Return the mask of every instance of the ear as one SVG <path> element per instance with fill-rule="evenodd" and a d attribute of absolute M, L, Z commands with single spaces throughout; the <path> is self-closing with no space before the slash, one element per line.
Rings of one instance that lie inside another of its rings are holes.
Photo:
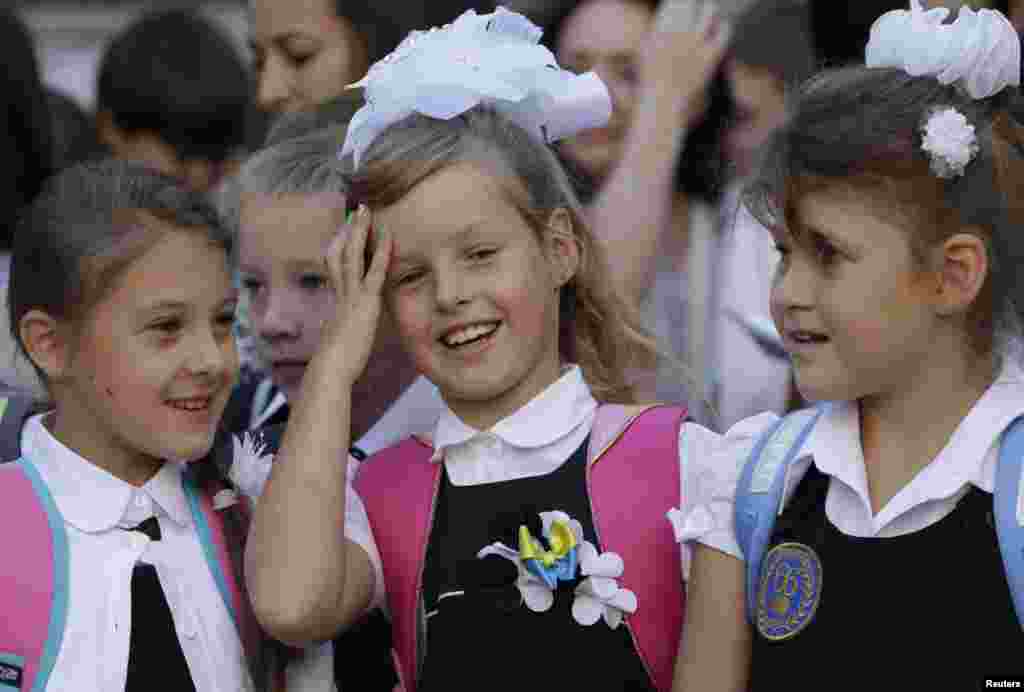
<path fill-rule="evenodd" d="M 57 382 L 64 374 L 71 354 L 69 334 L 62 324 L 45 312 L 38 310 L 31 310 L 22 317 L 19 323 L 19 332 L 26 351 L 32 362 L 45 373 L 48 380 Z"/>
<path fill-rule="evenodd" d="M 980 236 L 970 233 L 959 233 L 947 239 L 936 250 L 935 258 L 937 272 L 936 303 L 937 312 L 941 315 L 952 315 L 965 312 L 979 295 L 987 277 L 989 269 L 987 248 Z"/>
<path fill-rule="evenodd" d="M 553 272 L 553 276 L 556 286 L 560 288 L 571 280 L 576 274 L 579 268 L 580 260 L 580 245 L 573 231 L 573 223 L 572 216 L 566 208 L 558 208 L 551 213 L 547 223 L 547 232 L 545 236 L 545 251 Z"/>

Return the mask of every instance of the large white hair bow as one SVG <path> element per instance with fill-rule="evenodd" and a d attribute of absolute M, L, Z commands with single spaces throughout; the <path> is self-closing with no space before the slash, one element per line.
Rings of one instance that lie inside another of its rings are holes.
<path fill-rule="evenodd" d="M 355 167 L 370 144 L 391 125 L 416 112 L 437 119 L 451 119 L 480 104 L 488 104 L 548 143 L 606 124 L 611 115 L 611 101 L 606 86 L 593 71 L 579 76 L 559 68 L 552 53 L 538 43 L 543 31 L 521 15 L 499 6 L 493 14 L 479 15 L 471 9 L 448 26 L 411 33 L 394 52 L 372 66 L 365 78 L 349 88 L 364 88 L 365 105 L 352 117 L 340 156 L 353 155 Z"/>
<path fill-rule="evenodd" d="M 961 83 L 972 98 L 981 99 L 994 95 L 1006 87 L 1020 85 L 1021 51 L 1019 35 L 1007 18 L 997 11 L 986 9 L 976 11 L 966 5 L 962 6 L 955 21 L 949 25 L 943 23 L 950 11 L 944 6 L 924 11 L 919 0 L 911 0 L 909 11 L 891 11 L 881 16 L 872 26 L 866 52 L 866 66 L 900 68 L 914 76 L 934 76 L 943 84 Z"/>

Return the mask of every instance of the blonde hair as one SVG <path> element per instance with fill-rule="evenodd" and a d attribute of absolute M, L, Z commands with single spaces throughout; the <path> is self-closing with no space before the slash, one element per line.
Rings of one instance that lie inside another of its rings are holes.
<path fill-rule="evenodd" d="M 654 338 L 642 324 L 640 314 L 615 291 L 603 249 L 584 220 L 584 213 L 565 171 L 552 150 L 491 108 L 478 107 L 450 120 L 439 120 L 416 114 L 390 127 L 365 151 L 359 169 L 352 171 L 351 158 L 344 162 L 351 203 L 363 203 L 372 208 L 386 207 L 401 199 L 420 182 L 443 169 L 459 163 L 482 163 L 510 175 L 497 176 L 502 190 L 542 242 L 553 212 L 563 208 L 571 217 L 572 233 L 581 255 L 577 274 L 561 289 L 560 351 L 564 359 L 578 362 L 596 400 L 615 403 L 634 403 L 637 399 L 635 376 L 642 372 L 653 372 L 663 355 Z"/>

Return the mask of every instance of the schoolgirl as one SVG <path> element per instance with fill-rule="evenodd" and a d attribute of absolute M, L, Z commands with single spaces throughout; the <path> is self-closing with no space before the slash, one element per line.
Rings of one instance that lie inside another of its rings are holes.
<path fill-rule="evenodd" d="M 102 162 L 75 166 L 53 179 L 28 211 L 14 236 L 9 295 L 12 334 L 45 383 L 53 406 L 27 420 L 20 432 L 21 459 L 0 466 L 0 542 L 6 552 L 0 563 L 0 689 L 72 691 L 169 689 L 202 691 L 272 689 L 281 679 L 269 667 L 239 573 L 247 507 L 225 482 L 211 454 L 219 419 L 237 374 L 237 356 L 231 331 L 236 300 L 228 264 L 230 238 L 211 206 L 173 180 L 130 163 Z"/>
<path fill-rule="evenodd" d="M 1020 511 L 1015 501 L 1004 506 L 999 497 L 1018 498 L 1020 474 L 1000 478 L 1022 455 L 1011 430 L 1024 411 L 1024 377 L 1019 362 L 1024 161 L 1019 113 L 1020 41 L 1011 24 L 997 11 L 962 8 L 954 23 L 944 23 L 948 9 L 926 10 L 915 0 L 908 11 L 887 12 L 873 25 L 865 65 L 821 73 L 801 91 L 789 125 L 779 134 L 748 202 L 774 235 L 782 259 L 771 296 L 773 317 L 786 343 L 801 393 L 819 405 L 770 426 L 746 462 L 738 482 L 735 531 L 747 561 L 746 601 L 753 629 L 752 689 L 986 689 L 1023 673 L 1021 612 Z"/>
<path fill-rule="evenodd" d="M 361 205 L 352 223 L 335 241 L 325 258 L 338 294 L 336 311 L 308 371 L 257 515 L 247 553 L 247 576 L 257 615 L 273 634 L 293 644 L 332 636 L 377 603 L 386 605 L 393 623 L 395 656 L 405 690 L 518 689 L 670 690 L 684 622 L 684 568 L 689 563 L 693 579 L 713 579 L 738 560 L 717 550 L 723 518 L 711 492 L 689 493 L 690 479 L 717 484 L 707 451 L 722 444 L 717 435 L 689 423 L 679 407 L 635 407 L 631 372 L 656 362 L 655 349 L 629 308 L 611 289 L 601 248 L 588 231 L 566 176 L 546 143 L 608 119 L 608 92 L 593 74 L 578 76 L 560 71 L 549 51 L 537 46 L 540 31 L 520 15 L 501 9 L 490 15 L 465 14 L 450 26 L 412 35 L 394 54 L 372 68 L 364 83 L 366 107 L 352 120 L 343 152 L 352 197 Z M 447 405 L 431 435 L 405 440 L 374 455 L 348 483 L 342 460 L 348 447 L 352 383 L 364 368 L 381 314 L 391 319 L 419 370 L 438 387 Z M 738 600 L 730 609 L 698 599 L 685 605 L 689 632 L 717 631 L 726 620 L 741 628 L 743 613 Z M 721 665 L 715 677 L 743 689 L 743 641 L 715 652 Z M 682 533 L 699 536 L 700 546 L 680 550 L 666 511 L 682 503 Z"/>
<path fill-rule="evenodd" d="M 265 394 L 262 404 L 251 405 L 252 418 L 240 427 L 258 429 L 270 452 L 276 448 L 310 361 L 318 347 L 325 320 L 334 314 L 334 294 L 321 258 L 345 216 L 345 182 L 337 166 L 337 148 L 344 138 L 345 126 L 335 123 L 279 142 L 259 152 L 244 164 L 233 186 L 230 214 L 238 228 L 238 265 L 243 297 L 247 297 L 257 352 L 269 373 L 236 390 L 232 400 L 237 402 L 247 393 Z M 393 329 L 380 330 L 370 362 L 352 392 L 359 409 L 352 422 L 353 454 L 361 458 L 417 432 L 428 432 L 436 424 L 442 405 L 436 389 L 412 367 Z M 332 666 L 331 644 L 322 645 L 319 658 L 305 658 L 310 678 L 335 679 L 340 689 L 392 690 L 395 678 L 390 653 L 390 628 L 385 618 L 376 611 L 334 645 L 346 647 L 349 666 Z M 297 118 L 288 117 L 282 127 L 297 128 L 290 122 Z"/>

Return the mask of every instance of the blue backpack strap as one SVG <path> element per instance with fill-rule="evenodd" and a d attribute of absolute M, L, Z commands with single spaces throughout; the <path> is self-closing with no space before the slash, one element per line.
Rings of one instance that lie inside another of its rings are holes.
<path fill-rule="evenodd" d="M 1024 626 L 1024 529 L 1018 520 L 1018 507 L 1024 500 L 1024 421 L 1024 417 L 1015 420 L 1002 435 L 994 487 L 993 508 L 997 534 L 1005 568 L 1006 576 L 1019 622 Z"/>
<path fill-rule="evenodd" d="M 757 590 L 762 560 L 771 537 L 782 499 L 786 473 L 797 452 L 801 448 L 823 411 L 823 407 L 794 412 L 780 419 L 762 435 L 753 449 L 738 480 L 734 510 L 734 524 L 737 541 L 746 559 L 746 597 L 748 617 L 752 623 L 756 608 Z"/>

